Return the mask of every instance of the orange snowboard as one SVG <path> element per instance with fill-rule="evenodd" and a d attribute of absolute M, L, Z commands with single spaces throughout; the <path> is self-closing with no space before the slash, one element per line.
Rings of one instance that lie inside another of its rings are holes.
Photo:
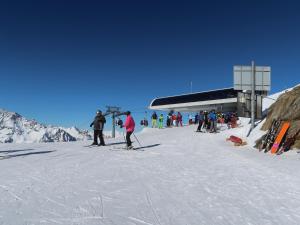
<path fill-rule="evenodd" d="M 283 138 L 290 126 L 290 123 L 288 122 L 284 122 L 282 127 L 278 135 L 277 136 L 275 141 L 271 149 L 271 153 L 274 154 L 277 152 L 281 143 Z"/>

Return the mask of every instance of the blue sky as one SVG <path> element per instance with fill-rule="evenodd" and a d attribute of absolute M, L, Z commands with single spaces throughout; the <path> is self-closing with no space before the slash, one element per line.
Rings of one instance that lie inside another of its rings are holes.
<path fill-rule="evenodd" d="M 144 116 L 144 112 L 154 97 L 186 93 L 190 91 L 190 82 L 193 81 L 193 91 L 201 91 L 232 86 L 232 66 L 238 64 L 249 64 L 253 58 L 258 65 L 270 65 L 272 69 L 272 93 L 299 84 L 300 34 L 299 28 L 300 20 L 300 4 L 294 1 L 226 1 L 89 1 L 50 1 L 0 1 L 0 107 L 17 112 L 29 118 L 33 118 L 45 123 L 66 126 L 76 125 L 86 129 L 98 108 L 105 110 L 105 105 L 116 105 L 125 110 L 131 110 L 137 122 Z"/>

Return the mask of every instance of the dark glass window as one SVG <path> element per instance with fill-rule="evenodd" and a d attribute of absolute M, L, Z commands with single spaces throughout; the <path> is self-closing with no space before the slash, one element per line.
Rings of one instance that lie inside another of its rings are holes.
<path fill-rule="evenodd" d="M 155 99 L 152 104 L 152 106 L 156 106 L 174 104 L 187 103 L 192 102 L 205 101 L 222 99 L 233 98 L 237 98 L 237 95 L 238 91 L 231 88 L 229 89 L 226 89 L 213 91 L 205 92 L 190 94 L 161 98 Z"/>

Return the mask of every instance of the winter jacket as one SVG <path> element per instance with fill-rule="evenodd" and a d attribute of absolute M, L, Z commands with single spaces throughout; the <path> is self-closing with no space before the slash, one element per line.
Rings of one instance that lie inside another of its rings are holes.
<path fill-rule="evenodd" d="M 210 121 L 216 121 L 217 119 L 217 117 L 215 113 L 214 112 L 210 112 L 208 117 Z"/>
<path fill-rule="evenodd" d="M 163 118 L 164 120 L 163 116 L 160 116 L 159 118 L 159 122 L 163 122 Z"/>
<path fill-rule="evenodd" d="M 182 121 L 182 116 L 179 112 L 177 115 L 177 119 L 178 121 Z"/>
<path fill-rule="evenodd" d="M 102 130 L 104 129 L 104 125 L 106 122 L 106 120 L 104 116 L 100 114 L 98 114 L 94 119 L 94 120 L 90 125 L 90 127 L 94 126 L 94 130 Z"/>
<path fill-rule="evenodd" d="M 135 123 L 131 115 L 128 115 L 126 119 L 124 127 L 125 127 L 127 132 L 133 132 L 135 127 Z"/>
<path fill-rule="evenodd" d="M 205 117 L 204 119 L 204 114 L 199 114 L 199 118 L 198 116 L 199 121 L 204 121 Z"/>
<path fill-rule="evenodd" d="M 152 116 L 152 120 L 157 120 L 157 114 L 155 112 Z"/>

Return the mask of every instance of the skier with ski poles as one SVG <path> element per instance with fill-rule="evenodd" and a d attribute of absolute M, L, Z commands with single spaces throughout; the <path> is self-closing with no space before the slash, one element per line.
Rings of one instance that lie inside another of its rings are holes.
<path fill-rule="evenodd" d="M 130 111 L 127 111 L 126 114 L 127 115 L 126 120 L 124 126 L 126 130 L 126 135 L 127 149 L 131 149 L 133 148 L 131 139 L 130 138 L 130 137 L 134 131 L 135 127 L 135 123 L 134 120 L 131 115 Z"/>
<path fill-rule="evenodd" d="M 94 133 L 94 140 L 92 144 L 90 145 L 98 145 L 98 136 L 100 140 L 100 142 L 99 146 L 105 146 L 104 138 L 103 137 L 103 133 L 104 125 L 106 122 L 105 116 L 108 114 L 105 114 L 103 115 L 101 110 L 97 110 L 96 115 L 93 122 L 90 125 L 91 128 L 93 125 Z"/>

